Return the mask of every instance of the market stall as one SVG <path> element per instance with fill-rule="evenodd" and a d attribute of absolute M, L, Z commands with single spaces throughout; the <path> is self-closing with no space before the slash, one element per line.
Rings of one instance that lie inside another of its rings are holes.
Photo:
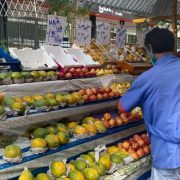
<path fill-rule="evenodd" d="M 143 180 L 151 177 L 151 147 L 144 123 L 142 111 L 137 106 L 126 118 L 122 119 L 117 107 L 118 100 L 131 86 L 132 81 L 143 72 L 151 68 L 149 58 L 143 46 L 143 39 L 149 28 L 148 20 L 153 26 L 158 17 L 150 18 L 153 14 L 161 18 L 164 8 L 170 3 L 176 10 L 173 14 L 173 28 L 176 36 L 177 6 L 174 2 L 166 1 L 164 7 L 161 1 L 128 1 L 88 0 L 78 3 L 66 1 L 53 3 L 53 0 L 43 6 L 51 15 L 45 14 L 47 26 L 43 27 L 45 21 L 38 22 L 36 18 L 33 26 L 39 27 L 35 32 L 35 39 L 42 35 L 46 42 L 34 41 L 35 48 L 23 47 L 24 39 L 30 41 L 29 35 L 22 37 L 19 31 L 20 43 L 19 48 L 10 47 L 8 52 L 1 47 L 0 52 L 0 176 L 0 180 L 14 179 L 39 180 L 47 179 L 68 180 L 130 180 L 134 179 Z M 27 11 L 33 9 L 29 16 L 38 17 L 39 7 L 43 2 L 22 1 Z M 26 16 L 26 11 L 23 15 L 20 9 L 14 10 L 9 9 L 15 7 L 16 1 L 5 1 L 3 5 L 0 1 L 0 11 L 2 6 L 8 8 L 4 12 Z M 63 48 L 65 40 L 70 48 Z M 169 14 L 162 19 L 171 19 Z M 162 7 L 162 11 L 158 12 L 158 7 Z M 140 15 L 145 18 L 137 19 Z M 89 4 L 93 4 L 89 10 Z M 68 17 L 62 17 L 65 13 Z M 28 19 L 27 24 L 32 21 Z"/>

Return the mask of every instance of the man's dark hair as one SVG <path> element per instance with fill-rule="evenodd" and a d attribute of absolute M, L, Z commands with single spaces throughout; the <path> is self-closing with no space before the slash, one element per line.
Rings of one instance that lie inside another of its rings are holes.
<path fill-rule="evenodd" d="M 152 29 L 151 31 L 146 34 L 145 40 L 144 44 L 146 48 L 150 49 L 150 45 L 152 48 L 153 53 L 159 53 L 172 52 L 174 50 L 175 44 L 175 39 L 173 33 L 167 29 L 163 28 L 157 28 L 159 27 Z"/>

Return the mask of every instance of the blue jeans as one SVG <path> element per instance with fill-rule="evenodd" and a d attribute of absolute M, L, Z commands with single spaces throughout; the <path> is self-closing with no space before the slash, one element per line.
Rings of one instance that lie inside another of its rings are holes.
<path fill-rule="evenodd" d="M 180 180 L 180 168 L 174 169 L 158 169 L 152 168 L 151 176 L 151 180 Z"/>

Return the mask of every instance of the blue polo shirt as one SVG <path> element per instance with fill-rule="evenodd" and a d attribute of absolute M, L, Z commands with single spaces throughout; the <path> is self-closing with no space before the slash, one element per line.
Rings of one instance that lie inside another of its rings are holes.
<path fill-rule="evenodd" d="M 153 159 L 153 167 L 159 169 L 172 169 L 180 167 L 180 59 L 172 54 L 166 54 L 157 61 L 154 67 L 149 70 L 141 75 L 133 82 L 132 86 L 122 97 L 119 102 L 121 107 L 124 111 L 129 112 L 134 108 L 138 106 L 142 107 L 144 119 L 151 142 L 152 155 Z"/>

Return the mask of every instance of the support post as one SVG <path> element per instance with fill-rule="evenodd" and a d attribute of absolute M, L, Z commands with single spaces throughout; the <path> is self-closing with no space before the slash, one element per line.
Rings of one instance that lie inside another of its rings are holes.
<path fill-rule="evenodd" d="M 177 0 L 172 0 L 172 25 L 173 31 L 175 38 L 175 49 L 174 50 L 176 54 L 177 50 Z"/>

